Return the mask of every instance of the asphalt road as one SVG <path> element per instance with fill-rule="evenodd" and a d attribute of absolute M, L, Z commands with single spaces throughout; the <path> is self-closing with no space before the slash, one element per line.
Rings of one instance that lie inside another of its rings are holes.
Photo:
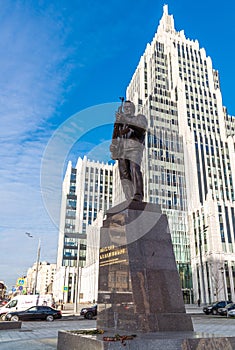
<path fill-rule="evenodd" d="M 16 330 L 0 331 L 0 350 L 48 350 L 57 349 L 57 339 L 59 330 L 72 330 L 96 328 L 96 320 L 86 320 L 80 317 L 74 316 L 67 316 L 60 320 L 56 320 L 53 322 L 37 321 L 39 322 L 23 322 L 21 330 Z M 201 314 L 196 315 L 192 315 L 192 319 L 195 332 L 198 332 L 205 336 L 211 334 L 220 335 L 224 337 L 235 336 L 235 318 L 229 318 L 218 316 L 209 316 Z"/>

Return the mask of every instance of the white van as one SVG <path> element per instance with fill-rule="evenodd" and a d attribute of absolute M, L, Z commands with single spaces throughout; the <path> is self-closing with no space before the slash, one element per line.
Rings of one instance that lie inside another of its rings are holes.
<path fill-rule="evenodd" d="M 53 300 L 52 295 L 48 294 L 44 294 L 46 295 L 18 295 L 12 298 L 7 304 L 2 307 L 0 307 L 0 317 L 3 321 L 5 319 L 5 315 L 9 312 L 16 311 L 20 311 L 25 310 L 31 307 L 31 306 L 42 305 L 52 306 L 53 302 Z"/>

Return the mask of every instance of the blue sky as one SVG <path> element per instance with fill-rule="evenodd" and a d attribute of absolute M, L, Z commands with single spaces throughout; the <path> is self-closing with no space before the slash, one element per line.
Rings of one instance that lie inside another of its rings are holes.
<path fill-rule="evenodd" d="M 72 146 L 78 153 L 83 151 L 76 144 L 76 140 L 83 136 L 84 146 L 87 141 L 83 134 L 95 127 L 98 132 L 91 135 L 98 135 L 101 125 L 114 122 L 112 113 L 119 100 L 119 96 L 124 96 L 126 88 L 145 49 L 147 43 L 152 40 L 162 14 L 164 3 L 168 4 L 170 14 L 173 14 L 177 31 L 184 29 L 186 37 L 199 41 L 200 46 L 206 49 L 207 55 L 211 56 L 214 68 L 219 70 L 224 104 L 230 114 L 235 115 L 234 85 L 235 77 L 234 59 L 235 51 L 234 39 L 235 35 L 234 19 L 235 5 L 232 1 L 224 3 L 210 0 L 193 2 L 182 0 L 154 0 L 120 1 L 112 0 L 104 2 L 72 0 L 37 1 L 29 0 L 5 0 L 1 3 L 0 14 L 0 121 L 1 125 L 0 152 L 0 219 L 0 280 L 4 280 L 10 289 L 18 277 L 22 276 L 36 260 L 38 239 L 41 238 L 41 260 L 56 262 L 58 231 L 56 223 L 58 215 L 58 208 L 47 202 L 53 186 L 53 176 L 57 177 L 57 199 L 60 195 L 58 185 L 62 179 L 62 171 L 55 173 L 56 163 L 60 155 L 65 162 Z M 108 157 L 97 146 L 88 156 L 92 157 Z M 108 127 L 104 126 L 105 137 L 99 137 L 99 143 L 108 145 L 107 138 Z M 25 231 L 32 232 L 33 238 L 26 236 Z M 66 152 L 59 153 L 62 146 Z M 45 196 L 45 186 L 48 191 Z"/>

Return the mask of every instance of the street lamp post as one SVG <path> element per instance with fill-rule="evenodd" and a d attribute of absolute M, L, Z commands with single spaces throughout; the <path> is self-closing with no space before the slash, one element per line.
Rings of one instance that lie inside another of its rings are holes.
<path fill-rule="evenodd" d="M 221 270 L 223 283 L 224 296 L 225 302 L 227 300 L 227 296 L 225 282 L 225 271 L 224 267 L 221 267 L 220 270 Z"/>
<path fill-rule="evenodd" d="M 206 303 L 206 296 L 205 279 L 204 268 L 202 256 L 202 239 L 201 235 L 202 233 L 200 229 L 199 231 L 199 254 L 201 269 L 201 274 L 202 286 L 203 302 L 204 303 Z M 208 226 L 206 226 L 205 228 L 204 226 L 203 232 L 204 234 L 207 230 Z"/>
<path fill-rule="evenodd" d="M 75 287 L 75 291 L 74 308 L 74 313 L 77 313 L 78 311 L 79 295 L 78 297 L 79 282 L 80 274 L 79 261 L 79 257 L 80 245 L 78 241 L 77 258 L 76 270 L 75 277 L 76 275 Z"/>
<path fill-rule="evenodd" d="M 37 252 L 36 267 L 35 278 L 33 290 L 33 294 L 36 294 L 37 290 L 37 283 L 39 267 L 40 259 L 41 243 L 41 241 L 39 237 L 38 246 Z M 25 233 L 28 237 L 33 238 L 33 235 L 29 232 L 25 232 Z"/>
<path fill-rule="evenodd" d="M 40 257 L 41 243 L 39 238 L 37 253 L 36 267 L 35 280 L 33 292 L 33 294 L 36 294 L 37 290 L 37 285 L 38 273 L 39 267 Z"/>
<path fill-rule="evenodd" d="M 224 293 L 225 307 L 227 304 L 227 296 L 225 282 L 225 271 L 224 267 L 221 267 L 220 269 L 222 274 L 223 286 Z M 228 316 L 228 309 L 227 311 L 227 318 Z"/>

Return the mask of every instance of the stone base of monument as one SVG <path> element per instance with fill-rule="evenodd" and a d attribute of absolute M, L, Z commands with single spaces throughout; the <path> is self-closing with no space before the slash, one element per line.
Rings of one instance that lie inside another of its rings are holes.
<path fill-rule="evenodd" d="M 176 264 L 167 217 L 162 212 L 158 205 L 144 202 L 126 201 L 108 210 L 106 218 L 101 229 L 100 242 L 99 281 L 97 327 L 103 329 L 117 328 L 121 330 L 135 332 L 182 331 L 194 331 L 190 315 L 186 314 L 183 299 L 178 270 Z"/>
<path fill-rule="evenodd" d="M 214 349 L 223 350 L 235 350 L 235 337 L 223 337 L 211 334 L 192 332 L 164 332 L 137 334 L 132 340 L 104 341 L 103 336 L 108 337 L 112 337 L 117 333 L 121 335 L 128 334 L 124 332 L 116 330 L 115 332 L 110 330 L 101 335 L 80 335 L 74 334 L 68 331 L 59 331 L 57 350 L 119 350 L 123 348 L 130 350 L 216 350 Z"/>

